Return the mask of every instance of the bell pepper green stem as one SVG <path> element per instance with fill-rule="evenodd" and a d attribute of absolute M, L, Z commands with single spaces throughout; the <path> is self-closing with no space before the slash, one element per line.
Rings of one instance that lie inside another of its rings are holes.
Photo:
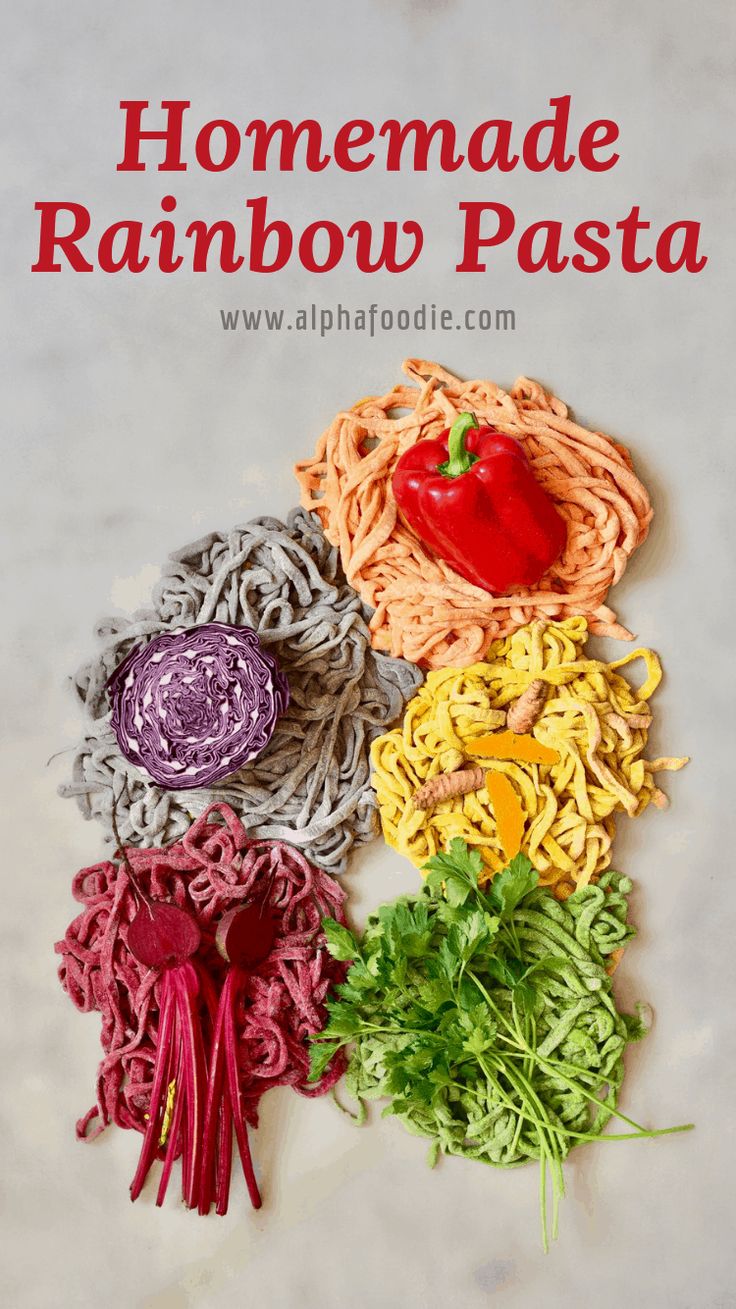
<path fill-rule="evenodd" d="M 438 467 L 438 472 L 449 478 L 456 478 L 468 471 L 477 460 L 478 456 L 468 451 L 465 444 L 465 437 L 468 430 L 479 426 L 477 419 L 474 414 L 466 412 L 460 414 L 451 427 L 448 438 L 448 449 L 449 459 Z"/>

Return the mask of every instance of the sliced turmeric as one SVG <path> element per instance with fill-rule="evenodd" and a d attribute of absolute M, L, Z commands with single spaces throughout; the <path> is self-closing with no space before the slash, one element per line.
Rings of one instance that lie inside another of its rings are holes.
<path fill-rule="evenodd" d="M 167 1093 L 159 1140 L 159 1147 L 163 1148 L 166 1144 L 171 1127 L 173 1116 L 176 1091 L 176 1078 L 169 1082 L 167 1089 Z"/>
<path fill-rule="evenodd" d="M 505 774 L 488 770 L 484 782 L 495 817 L 498 838 L 506 858 L 510 861 L 520 851 L 524 827 L 524 812 L 514 787 Z"/>
<path fill-rule="evenodd" d="M 558 751 L 539 742 L 531 735 L 518 735 L 509 729 L 467 741 L 465 746 L 471 754 L 503 761 L 510 761 L 541 764 L 555 764 L 559 762 L 560 756 Z"/>

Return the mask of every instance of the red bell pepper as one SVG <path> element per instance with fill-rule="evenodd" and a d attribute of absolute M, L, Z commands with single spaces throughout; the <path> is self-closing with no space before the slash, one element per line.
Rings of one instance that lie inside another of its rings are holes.
<path fill-rule="evenodd" d="M 566 524 L 535 476 L 519 442 L 489 426 L 479 426 L 474 414 L 462 413 L 448 430 L 435 439 L 422 440 L 410 448 L 400 457 L 392 479 L 394 496 L 402 514 L 421 540 L 471 583 L 495 595 L 537 583 L 561 552 L 566 540 Z"/>

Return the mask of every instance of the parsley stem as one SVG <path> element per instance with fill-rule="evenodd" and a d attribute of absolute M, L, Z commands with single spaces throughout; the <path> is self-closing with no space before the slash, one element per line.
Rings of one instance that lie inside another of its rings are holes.
<path fill-rule="evenodd" d="M 547 1206 L 546 1183 L 546 1160 L 543 1152 L 540 1158 L 539 1177 L 539 1203 L 542 1232 L 542 1241 L 543 1251 L 546 1255 L 549 1251 L 549 1246 L 547 1226 Z"/>
<path fill-rule="evenodd" d="M 654 1138 L 659 1136 L 679 1133 L 693 1129 L 694 1124 L 687 1124 L 661 1129 L 647 1129 L 641 1128 L 629 1133 L 614 1133 L 580 1132 L 565 1125 L 554 1123 L 548 1120 L 547 1124 L 540 1124 L 544 1127 L 548 1126 L 563 1138 L 569 1137 L 584 1142 L 589 1142 Z M 522 1113 L 528 1121 L 539 1127 L 540 1123 L 526 1107 L 517 1109 L 513 1102 L 504 1096 L 504 1103 L 516 1112 Z M 480 1059 L 479 1062 L 487 1077 L 488 1071 Z M 503 1096 L 503 1091 L 494 1078 L 494 1084 Z M 502 1066 L 502 1071 L 508 1075 L 509 1070 Z"/>
<path fill-rule="evenodd" d="M 512 1037 L 515 1035 L 513 1026 L 501 1011 L 496 1005 L 488 991 L 480 981 L 476 974 L 472 970 L 468 970 L 467 975 L 475 984 L 492 1010 L 507 1029 L 511 1033 Z M 512 1043 L 522 1048 L 517 1040 Z"/>
<path fill-rule="evenodd" d="M 582 1069 L 575 1065 L 551 1060 L 527 1046 L 528 1053 L 543 1067 L 553 1070 L 554 1074 L 562 1080 L 568 1088 L 603 1109 L 635 1129 L 639 1133 L 645 1134 L 648 1130 L 622 1113 L 615 1105 L 608 1104 L 579 1083 L 574 1081 L 565 1075 L 563 1068 L 570 1068 L 587 1076 L 593 1076 L 590 1070 Z M 516 1024 L 519 1037 L 523 1042 L 523 1037 Z M 667 1131 L 674 1129 L 661 1129 Z"/>
<path fill-rule="evenodd" d="M 553 1130 L 560 1130 L 552 1120 L 529 1083 L 515 1071 L 502 1064 L 499 1071 L 514 1085 L 522 1104 L 518 1107 L 505 1094 L 497 1078 L 493 1078 L 491 1072 L 483 1060 L 479 1058 L 480 1067 L 501 1095 L 512 1112 L 524 1116 L 535 1125 L 540 1154 L 540 1205 L 543 1246 L 546 1253 L 548 1249 L 547 1222 L 546 1161 L 549 1160 L 553 1195 L 553 1236 L 556 1235 L 558 1204 L 558 1196 L 564 1193 L 564 1184 L 559 1147 L 552 1134 Z M 532 1111 L 536 1104 L 543 1118 L 538 1118 Z"/>

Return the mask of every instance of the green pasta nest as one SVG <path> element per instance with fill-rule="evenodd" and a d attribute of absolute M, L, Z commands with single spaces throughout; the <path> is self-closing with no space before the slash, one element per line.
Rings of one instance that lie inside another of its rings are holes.
<path fill-rule="evenodd" d="M 418 894 L 381 907 L 369 920 L 361 941 L 338 923 L 324 924 L 331 953 L 352 964 L 330 1007 L 329 1024 L 312 1044 L 312 1076 L 316 1079 L 341 1047 L 351 1047 L 345 1086 L 358 1101 L 361 1120 L 366 1099 L 388 1098 L 384 1113 L 398 1117 L 411 1132 L 430 1139 L 433 1162 L 439 1152 L 472 1158 L 502 1169 L 539 1159 L 543 1242 L 547 1247 L 547 1175 L 552 1186 L 552 1234 L 556 1236 L 558 1200 L 564 1191 L 561 1163 L 575 1144 L 597 1139 L 614 1113 L 633 1130 L 604 1139 L 653 1135 L 616 1110 L 625 1046 L 646 1033 L 640 1016 L 619 1013 L 612 994 L 609 957 L 635 934 L 626 917 L 631 881 L 612 870 L 562 903 L 538 884 L 538 874 L 521 854 L 483 890 L 479 889 L 480 855 L 455 839 L 448 852 L 430 859 L 426 883 Z"/>

